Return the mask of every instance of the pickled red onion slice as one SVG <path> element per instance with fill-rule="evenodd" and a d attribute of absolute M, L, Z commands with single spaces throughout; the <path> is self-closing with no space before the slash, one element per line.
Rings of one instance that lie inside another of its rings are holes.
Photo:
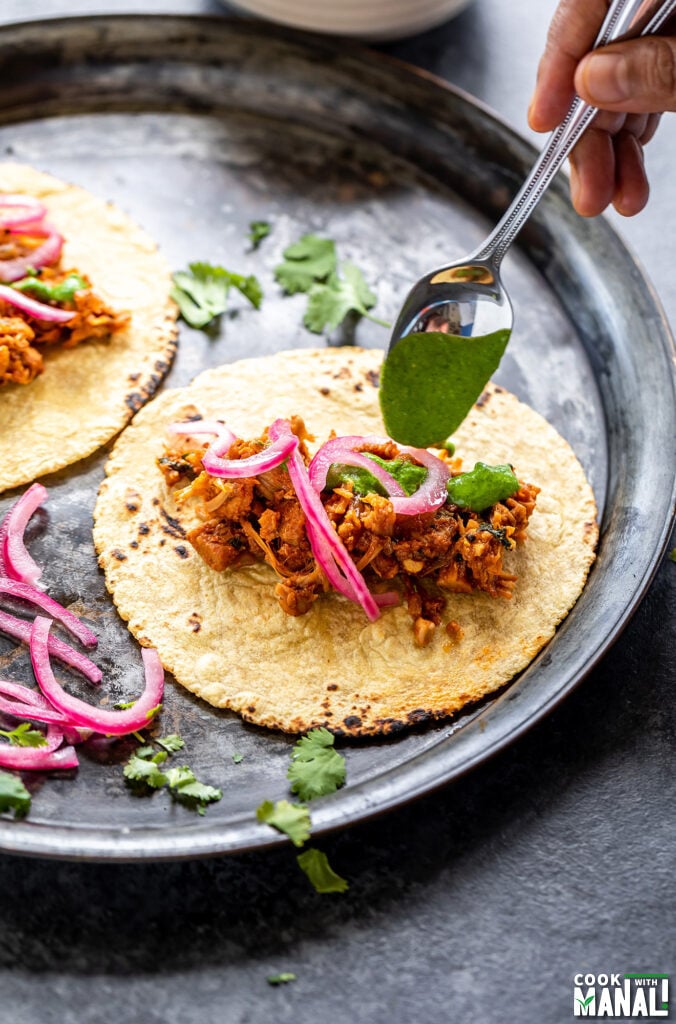
<path fill-rule="evenodd" d="M 17 194 L 5 194 L 0 197 L 0 229 L 7 228 L 24 227 L 40 221 L 47 215 L 47 208 L 32 196 Z"/>
<path fill-rule="evenodd" d="M 38 607 L 60 623 L 86 647 L 95 647 L 98 642 L 96 636 L 72 613 L 42 591 L 34 587 L 10 579 L 0 578 L 0 593 L 26 602 Z"/>
<path fill-rule="evenodd" d="M 48 645 L 51 621 L 43 616 L 37 616 L 32 626 L 30 646 L 31 659 L 36 679 L 43 694 L 55 708 L 66 715 L 71 725 L 81 728 L 86 728 L 109 735 L 125 735 L 148 726 L 152 713 L 161 702 L 164 688 L 164 671 L 156 650 L 146 648 L 142 650 L 145 673 L 145 690 L 130 709 L 114 711 L 93 707 L 85 702 L 68 694 L 58 682 L 53 674 Z"/>
<path fill-rule="evenodd" d="M 0 260 L 0 280 L 7 283 L 24 278 L 30 269 L 37 269 L 50 263 L 55 263 L 61 254 L 61 250 L 64 246 L 64 239 L 59 232 L 45 226 L 35 229 L 35 233 L 41 236 L 46 232 L 46 237 L 41 246 L 24 256 L 18 256 L 14 259 Z M 51 306 L 45 306 L 53 312 L 65 312 L 61 309 L 55 309 Z M 42 319 L 50 318 L 43 315 Z M 17 295 L 23 294 L 17 291 Z M 5 301 L 10 302 L 9 297 Z M 73 316 L 73 312 L 68 315 Z"/>
<path fill-rule="evenodd" d="M 0 767 L 18 770 L 50 770 L 56 768 L 60 769 L 78 767 L 78 758 L 72 746 L 60 747 L 64 737 L 63 732 L 58 726 L 49 725 L 46 736 L 47 746 L 35 748 L 12 746 L 3 742 L 0 746 Z"/>
<path fill-rule="evenodd" d="M 333 586 L 350 599 L 360 604 L 371 621 L 375 621 L 380 615 L 378 605 L 369 591 L 362 575 L 356 567 L 347 550 L 335 531 L 318 494 L 311 484 L 307 469 L 297 449 L 297 441 L 287 420 L 277 418 L 269 428 L 269 436 L 274 441 L 293 438 L 296 443 L 288 457 L 288 471 L 297 496 L 306 517 L 308 538 L 316 560 Z"/>
<path fill-rule="evenodd" d="M 23 685 L 5 680 L 0 680 L 0 710 L 17 718 L 27 718 L 40 722 L 56 724 L 65 727 L 69 724 L 67 717 L 55 708 L 51 704 L 40 692 Z"/>
<path fill-rule="evenodd" d="M 389 496 L 406 496 L 404 489 L 395 478 L 376 462 L 355 450 L 359 446 L 373 445 L 378 446 L 390 443 L 388 438 L 349 436 L 342 436 L 330 440 L 321 446 L 311 461 L 308 470 L 311 482 L 318 492 L 325 490 L 327 477 L 331 464 L 341 464 L 363 468 L 373 475 L 382 485 Z"/>
<path fill-rule="evenodd" d="M 36 483 L 29 487 L 8 512 L 3 521 L 0 537 L 0 565 L 4 569 L 4 573 L 12 579 L 34 586 L 42 574 L 42 568 L 38 566 L 26 550 L 23 537 L 28 522 L 34 513 L 47 499 L 47 491 L 41 484 Z"/>
<path fill-rule="evenodd" d="M 359 446 L 380 446 L 391 443 L 391 439 L 386 437 L 358 436 L 347 436 L 333 439 L 325 443 L 318 451 L 310 463 L 309 473 L 312 484 L 319 493 L 325 488 L 327 476 L 330 466 L 337 463 L 358 466 L 366 469 L 381 482 L 387 491 L 395 513 L 403 515 L 416 515 L 436 511 L 447 499 L 446 483 L 450 476 L 450 471 L 445 463 L 427 450 L 396 444 L 400 452 L 407 454 L 428 470 L 426 479 L 412 495 L 408 497 L 396 479 L 374 461 L 354 450 Z"/>
<path fill-rule="evenodd" d="M 52 656 L 63 663 L 77 670 L 93 684 L 99 684 L 102 679 L 102 672 L 91 660 L 57 637 L 50 635 L 49 644 L 49 651 Z M 31 622 L 0 610 L 0 632 L 19 640 L 28 645 L 30 641 Z"/>
<path fill-rule="evenodd" d="M 60 323 L 64 323 L 70 320 L 76 315 L 76 311 L 70 311 L 48 305 L 38 301 L 13 288 L 0 284 L 0 300 L 8 303 L 38 320 Z M 9 280 L 19 279 L 14 277 L 10 278 L 3 277 L 3 265 L 0 261 L 0 279 Z"/>
<path fill-rule="evenodd" d="M 299 441 L 292 432 L 289 437 L 284 436 L 278 438 L 262 451 L 246 458 L 229 460 L 221 457 L 227 449 L 219 442 L 209 447 L 202 460 L 203 467 L 213 477 L 232 479 L 250 478 L 273 469 L 282 464 L 297 447 Z"/>

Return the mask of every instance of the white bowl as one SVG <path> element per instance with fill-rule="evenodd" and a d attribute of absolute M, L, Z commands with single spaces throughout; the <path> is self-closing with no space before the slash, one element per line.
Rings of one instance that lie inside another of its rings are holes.
<path fill-rule="evenodd" d="M 279 23 L 302 29 L 376 41 L 387 41 L 415 34 L 432 28 L 447 20 L 468 5 L 472 0 L 233 0 L 233 6 Z"/>

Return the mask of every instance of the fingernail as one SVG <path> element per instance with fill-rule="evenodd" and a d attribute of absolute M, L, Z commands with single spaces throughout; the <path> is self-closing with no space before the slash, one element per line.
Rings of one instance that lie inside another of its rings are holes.
<path fill-rule="evenodd" d="M 614 53 L 598 53 L 590 55 L 584 59 L 579 70 L 585 90 L 596 105 L 600 106 L 606 103 L 617 103 L 627 100 L 630 96 L 630 87 L 627 63 L 625 58 L 622 54 Z"/>

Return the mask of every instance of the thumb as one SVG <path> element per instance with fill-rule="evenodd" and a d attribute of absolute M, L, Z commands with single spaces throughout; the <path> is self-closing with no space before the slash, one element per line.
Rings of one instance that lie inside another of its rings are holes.
<path fill-rule="evenodd" d="M 575 89 L 585 101 L 603 109 L 633 113 L 676 111 L 676 37 L 653 36 L 611 45 L 587 55 L 578 65 L 575 75 Z"/>

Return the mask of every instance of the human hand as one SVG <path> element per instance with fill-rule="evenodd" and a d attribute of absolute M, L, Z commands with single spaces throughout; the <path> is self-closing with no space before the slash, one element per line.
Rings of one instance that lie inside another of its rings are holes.
<path fill-rule="evenodd" d="M 560 0 L 549 29 L 545 50 L 539 66 L 536 86 L 529 110 L 529 124 L 534 131 L 551 131 L 562 121 L 576 93 L 601 111 L 571 153 L 571 198 L 576 209 L 582 216 L 596 216 L 611 203 L 620 214 L 632 217 L 647 204 L 649 192 L 643 157 L 643 148 L 654 136 L 662 111 L 676 111 L 676 19 L 670 19 L 663 28 L 664 35 L 640 38 L 612 44 L 589 54 L 607 9 L 607 0 Z"/>

